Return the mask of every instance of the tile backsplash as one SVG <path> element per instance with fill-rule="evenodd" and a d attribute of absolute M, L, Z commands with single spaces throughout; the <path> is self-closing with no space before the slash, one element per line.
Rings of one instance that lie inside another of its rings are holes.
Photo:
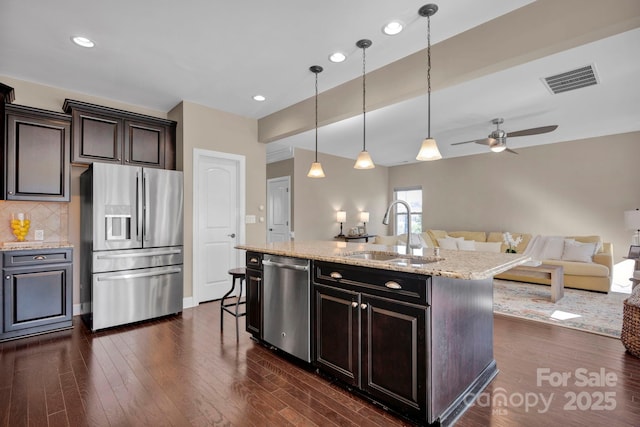
<path fill-rule="evenodd" d="M 29 214 L 31 219 L 30 228 L 25 240 L 28 241 L 35 241 L 34 236 L 35 230 L 43 230 L 44 234 L 44 242 L 67 242 L 69 238 L 68 222 L 69 210 L 69 203 L 63 202 L 29 202 L 7 201 L 0 201 L 0 242 L 8 242 L 17 241 L 11 230 L 10 223 L 12 213 L 22 213 Z"/>

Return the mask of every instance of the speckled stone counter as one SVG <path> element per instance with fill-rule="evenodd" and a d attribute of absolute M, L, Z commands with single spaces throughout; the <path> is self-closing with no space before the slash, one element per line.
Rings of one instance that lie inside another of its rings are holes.
<path fill-rule="evenodd" d="M 68 242 L 42 242 L 26 241 L 24 242 L 5 242 L 0 244 L 0 251 L 27 250 L 51 249 L 68 248 L 73 248 L 72 244 Z"/>
<path fill-rule="evenodd" d="M 389 246 L 366 243 L 349 243 L 333 241 L 293 241 L 289 242 L 279 242 L 262 245 L 240 245 L 235 248 L 268 254 L 294 257 L 306 259 L 333 262 L 382 269 L 469 280 L 487 279 L 525 262 L 530 258 L 521 254 L 515 254 L 469 251 L 440 250 L 440 260 L 422 265 L 404 265 L 371 260 L 348 258 L 346 256 L 355 252 L 368 251 L 394 252 L 402 255 L 406 254 L 404 246 Z M 412 256 L 429 257 L 433 255 L 433 250 L 429 248 L 412 250 Z"/>

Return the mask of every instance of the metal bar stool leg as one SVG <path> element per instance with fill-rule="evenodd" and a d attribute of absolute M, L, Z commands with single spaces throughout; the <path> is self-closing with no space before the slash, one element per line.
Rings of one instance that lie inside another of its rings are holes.
<path fill-rule="evenodd" d="M 238 308 L 241 303 L 240 302 L 240 301 L 242 297 L 242 293 L 244 281 L 244 277 L 240 277 L 239 289 L 239 293 L 237 299 L 235 307 L 235 311 L 236 333 L 236 337 L 238 342 L 239 340 L 239 322 L 238 318 L 243 314 L 238 314 Z"/>
<path fill-rule="evenodd" d="M 238 318 L 246 315 L 246 312 L 239 312 L 239 305 L 246 305 L 246 301 L 241 301 L 243 292 L 243 285 L 245 281 L 246 269 L 244 268 L 235 268 L 228 271 L 232 278 L 232 284 L 231 289 L 221 298 L 220 314 L 221 318 L 220 319 L 221 333 L 223 330 L 223 315 L 225 311 L 235 317 L 236 329 L 236 336 L 238 342 L 239 340 L 239 322 Z M 235 297 L 237 298 L 235 302 L 225 303 L 225 300 L 234 292 L 236 284 L 236 280 L 239 280 L 239 294 Z"/>

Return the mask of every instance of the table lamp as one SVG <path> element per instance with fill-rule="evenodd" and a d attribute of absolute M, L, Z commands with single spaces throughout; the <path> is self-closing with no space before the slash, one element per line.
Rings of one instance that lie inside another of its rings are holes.
<path fill-rule="evenodd" d="M 340 232 L 338 236 L 340 237 L 344 236 L 343 231 L 343 223 L 346 222 L 346 212 L 344 211 L 337 211 L 337 216 L 336 214 L 337 222 L 341 223 L 340 224 Z"/>
<path fill-rule="evenodd" d="M 368 234 L 366 228 L 366 223 L 369 222 L 369 212 L 365 211 L 361 211 L 363 212 L 360 212 L 360 221 L 363 222 L 364 234 L 365 235 L 367 235 Z"/>

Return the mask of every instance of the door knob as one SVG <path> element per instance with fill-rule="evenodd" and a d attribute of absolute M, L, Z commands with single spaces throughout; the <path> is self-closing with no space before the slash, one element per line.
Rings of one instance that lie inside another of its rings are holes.
<path fill-rule="evenodd" d="M 236 237 L 236 234 L 234 233 L 230 233 L 232 234 L 228 234 L 229 237 L 234 238 Z"/>

